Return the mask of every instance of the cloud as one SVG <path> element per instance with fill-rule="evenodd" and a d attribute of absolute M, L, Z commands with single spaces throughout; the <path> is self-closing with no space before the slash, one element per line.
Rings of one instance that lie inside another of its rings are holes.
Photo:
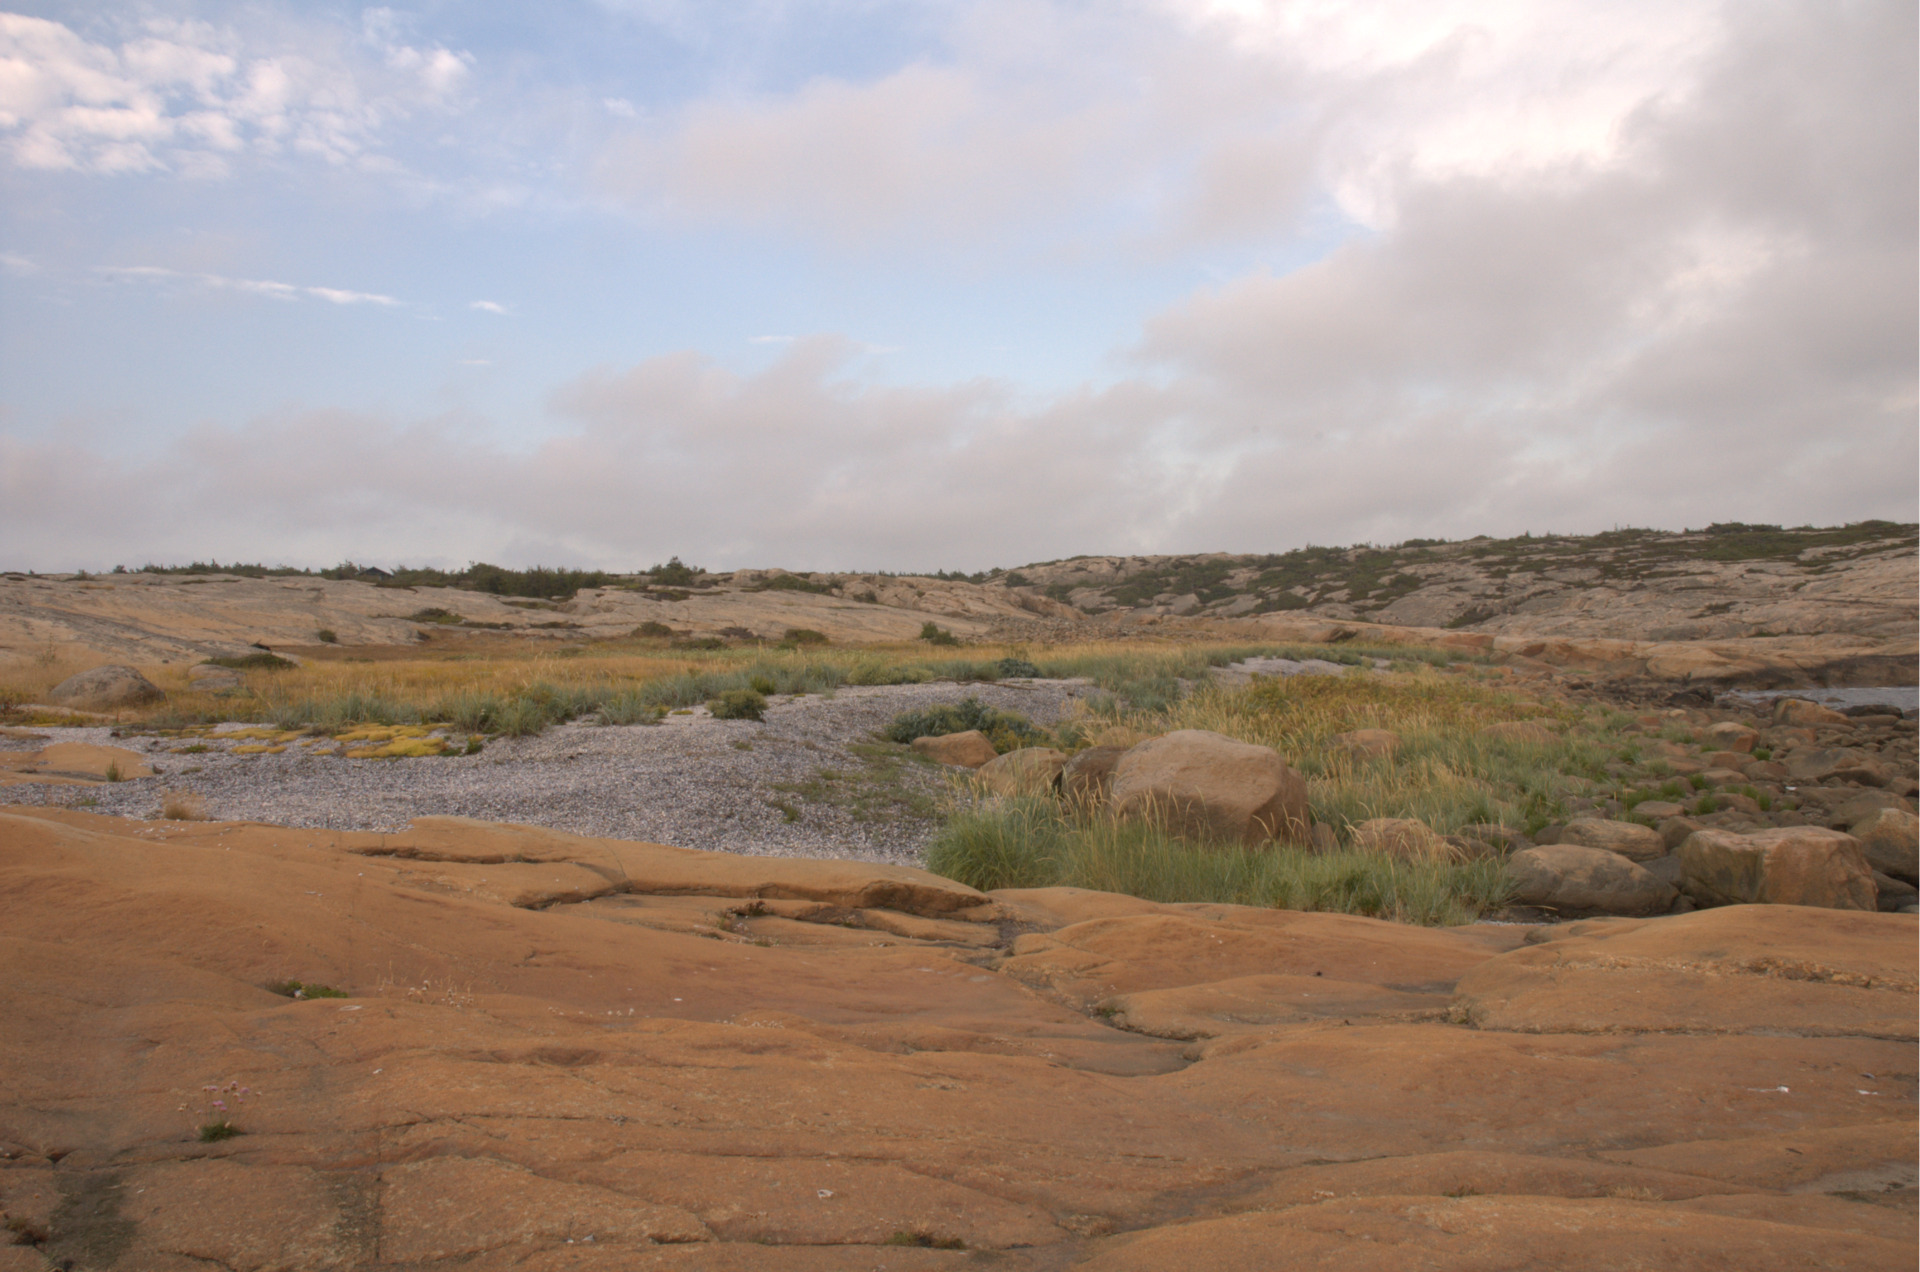
<path fill-rule="evenodd" d="M 400 43 L 391 10 L 370 10 L 358 43 L 322 25 L 309 25 L 252 47 L 233 30 L 198 21 L 153 19 L 125 28 L 119 41 L 94 42 L 56 21 L 0 12 L 0 147 L 18 167 L 121 175 L 167 170 L 202 178 L 224 176 L 239 158 L 305 154 L 336 165 L 364 161 L 377 148 L 388 125 L 418 111 L 453 108 L 470 73 L 472 56 L 440 47 Z"/>
<path fill-rule="evenodd" d="M 399 307 L 405 303 L 396 298 L 382 294 L 319 286 L 301 286 L 277 281 L 237 278 L 209 273 L 188 273 L 157 266 L 130 266 L 126 267 L 99 267 L 96 272 L 115 280 L 159 284 L 182 282 L 219 290 L 229 290 L 283 300 L 296 300 L 302 296 L 310 296 L 338 305 L 372 305 L 382 307 Z"/>
<path fill-rule="evenodd" d="M 508 309 L 499 303 L 487 300 L 476 300 L 469 303 L 469 308 L 474 310 L 503 316 L 508 314 Z"/>
<path fill-rule="evenodd" d="M 1659 22 L 1639 10 L 1519 4 L 1462 9 L 1283 5 L 1190 7 L 1126 32 L 1040 24 L 1003 50 L 761 101 L 710 103 L 623 153 L 633 196 L 822 236 L 901 235 L 927 249 L 967 240 L 1010 258 L 1009 227 L 1063 199 L 1089 239 L 1125 218 L 1084 218 L 1086 206 L 1139 194 L 1138 240 L 1252 233 L 1330 205 L 1352 232 L 1307 266 L 1237 270 L 1151 313 L 1101 386 L 1045 396 L 990 379 L 907 386 L 875 379 L 860 345 L 842 336 L 752 337 L 777 348 L 770 365 L 745 375 L 693 350 L 587 370 L 555 389 L 534 443 L 512 444 L 488 420 L 311 411 L 200 431 L 150 454 L 93 452 L 62 438 L 0 442 L 0 515 L 25 564 L 112 563 L 131 541 L 171 555 L 505 557 L 515 544 L 562 545 L 577 564 L 630 567 L 677 554 L 706 564 L 969 569 L 1093 551 L 1279 550 L 1301 544 L 1734 521 L 1825 523 L 1914 516 L 1920 435 L 1916 427 L 1916 116 L 1885 105 L 1914 98 L 1916 18 L 1910 7 L 1863 4 L 1681 9 Z M 282 299 L 319 294 L 287 284 L 171 274 L 148 266 L 128 279 L 254 288 Z M 1153 85 L 1094 94 L 1100 66 L 1159 69 Z M 1055 63 L 1073 91 L 1035 83 Z M 980 7 L 984 23 L 1036 10 Z M 1118 48 L 1137 60 L 1112 64 L 1086 51 Z"/>

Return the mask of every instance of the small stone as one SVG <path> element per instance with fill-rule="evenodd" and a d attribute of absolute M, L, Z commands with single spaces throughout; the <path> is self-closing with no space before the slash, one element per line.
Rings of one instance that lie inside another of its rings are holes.
<path fill-rule="evenodd" d="M 1734 721 L 1724 721 L 1710 726 L 1704 732 L 1704 739 L 1723 750 L 1742 753 L 1752 752 L 1760 736 L 1757 730 Z"/>

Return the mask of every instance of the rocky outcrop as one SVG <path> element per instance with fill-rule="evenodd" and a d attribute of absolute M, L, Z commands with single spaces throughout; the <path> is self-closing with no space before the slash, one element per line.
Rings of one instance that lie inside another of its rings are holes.
<path fill-rule="evenodd" d="M 1565 824 L 1558 838 L 1559 844 L 1584 846 L 1616 853 L 1634 862 L 1645 862 L 1665 855 L 1668 850 L 1659 832 L 1653 828 L 1635 823 L 1596 818 L 1578 818 Z"/>
<path fill-rule="evenodd" d="M 495 1269 L 947 1269 L 1558 1267 L 1896 1268 L 1911 1265 L 1914 1153 L 1914 920 L 1912 916 L 1744 905 L 1646 921 L 1421 930 L 1354 916 L 1154 902 L 1069 888 L 979 894 L 924 873 L 846 862 L 734 857 L 443 818 L 385 836 L 238 823 L 139 823 L 53 808 L 0 813 L 0 923 L 9 951 L 0 989 L 0 1194 L 12 1266 Z M 240 1134 L 203 1143 L 197 1131 L 219 1116 Z M 288 979 L 346 995 L 286 997 Z"/>
<path fill-rule="evenodd" d="M 1138 744 L 1126 752 L 1114 766 L 1110 804 L 1118 815 L 1160 819 L 1177 832 L 1201 840 L 1238 841 L 1252 846 L 1269 841 L 1306 842 L 1311 822 L 1305 780 L 1271 748 L 1240 742 L 1207 730 L 1179 730 Z"/>

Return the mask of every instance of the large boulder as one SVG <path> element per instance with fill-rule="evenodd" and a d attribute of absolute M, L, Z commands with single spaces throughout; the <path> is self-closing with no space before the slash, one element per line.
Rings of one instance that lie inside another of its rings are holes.
<path fill-rule="evenodd" d="M 1614 851 L 1577 844 L 1562 843 L 1523 849 L 1508 858 L 1508 869 L 1515 882 L 1514 902 L 1564 913 L 1598 913 L 1633 916 L 1664 913 L 1676 901 L 1677 891 L 1640 865 Z"/>
<path fill-rule="evenodd" d="M 1813 727 L 1852 724 L 1851 720 L 1842 713 L 1808 700 L 1792 698 L 1781 698 L 1774 704 L 1773 723 L 1778 726 Z"/>
<path fill-rule="evenodd" d="M 1559 837 L 1560 844 L 1581 846 L 1614 852 L 1635 862 L 1643 862 L 1665 855 L 1668 849 L 1659 831 L 1636 823 L 1594 818 L 1580 818 L 1566 823 Z"/>
<path fill-rule="evenodd" d="M 219 695 L 239 693 L 244 687 L 242 678 L 236 670 L 213 663 L 202 663 L 188 669 L 189 685 L 194 691 Z"/>
<path fill-rule="evenodd" d="M 1910 882 L 1920 881 L 1920 818 L 1902 809 L 1880 808 L 1854 823 L 1850 830 L 1870 867 L 1887 875 Z"/>
<path fill-rule="evenodd" d="M 913 750 L 945 765 L 976 769 L 992 761 L 998 754 L 991 741 L 978 729 L 958 733 L 917 738 L 911 744 Z"/>
<path fill-rule="evenodd" d="M 1820 827 L 1784 827 L 1745 834 L 1707 828 L 1694 832 L 1679 847 L 1684 889 L 1696 902 L 1707 905 L 1753 903 L 1802 905 L 1836 909 L 1875 910 L 1877 892 L 1858 840 L 1850 835 Z"/>
<path fill-rule="evenodd" d="M 1093 746 L 1078 752 L 1067 763 L 1061 773 L 1061 794 L 1063 798 L 1091 807 L 1105 806 L 1110 794 L 1114 769 L 1127 748 L 1112 746 Z"/>
<path fill-rule="evenodd" d="M 161 690 L 132 668 L 120 665 L 106 665 L 85 671 L 64 680 L 52 690 L 49 696 L 54 704 L 90 711 L 109 711 L 159 701 L 165 696 Z"/>
<path fill-rule="evenodd" d="M 1789 775 L 1795 781 L 1804 783 L 1853 782 L 1864 785 L 1883 786 L 1889 775 L 1887 768 L 1874 753 L 1846 746 L 1797 750 L 1789 753 L 1784 762 Z"/>
<path fill-rule="evenodd" d="M 1450 842 L 1418 819 L 1398 818 L 1373 818 L 1359 823 L 1352 832 L 1352 843 L 1356 849 L 1409 861 L 1423 861 L 1456 859 L 1464 855 Z"/>
<path fill-rule="evenodd" d="M 1111 799 L 1115 811 L 1124 816 L 1152 816 L 1182 835 L 1254 845 L 1271 840 L 1306 843 L 1311 829 L 1305 780 L 1271 748 L 1245 743 L 1204 730 L 1179 730 L 1138 744 L 1122 756 L 1114 768 Z"/>
<path fill-rule="evenodd" d="M 1050 794 L 1057 789 L 1067 757 L 1055 748 L 1029 747 L 1014 750 L 999 756 L 977 769 L 975 779 L 991 793 L 1010 796 Z"/>

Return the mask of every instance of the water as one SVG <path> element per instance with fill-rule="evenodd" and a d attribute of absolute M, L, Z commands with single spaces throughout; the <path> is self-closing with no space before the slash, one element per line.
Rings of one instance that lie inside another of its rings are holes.
<path fill-rule="evenodd" d="M 1722 696 L 1743 700 L 1768 702 L 1783 697 L 1802 698 L 1838 709 L 1858 705 L 1887 706 L 1906 712 L 1920 711 L 1920 686 L 1898 687 L 1826 688 L 1775 690 L 1747 690 L 1731 691 Z"/>

